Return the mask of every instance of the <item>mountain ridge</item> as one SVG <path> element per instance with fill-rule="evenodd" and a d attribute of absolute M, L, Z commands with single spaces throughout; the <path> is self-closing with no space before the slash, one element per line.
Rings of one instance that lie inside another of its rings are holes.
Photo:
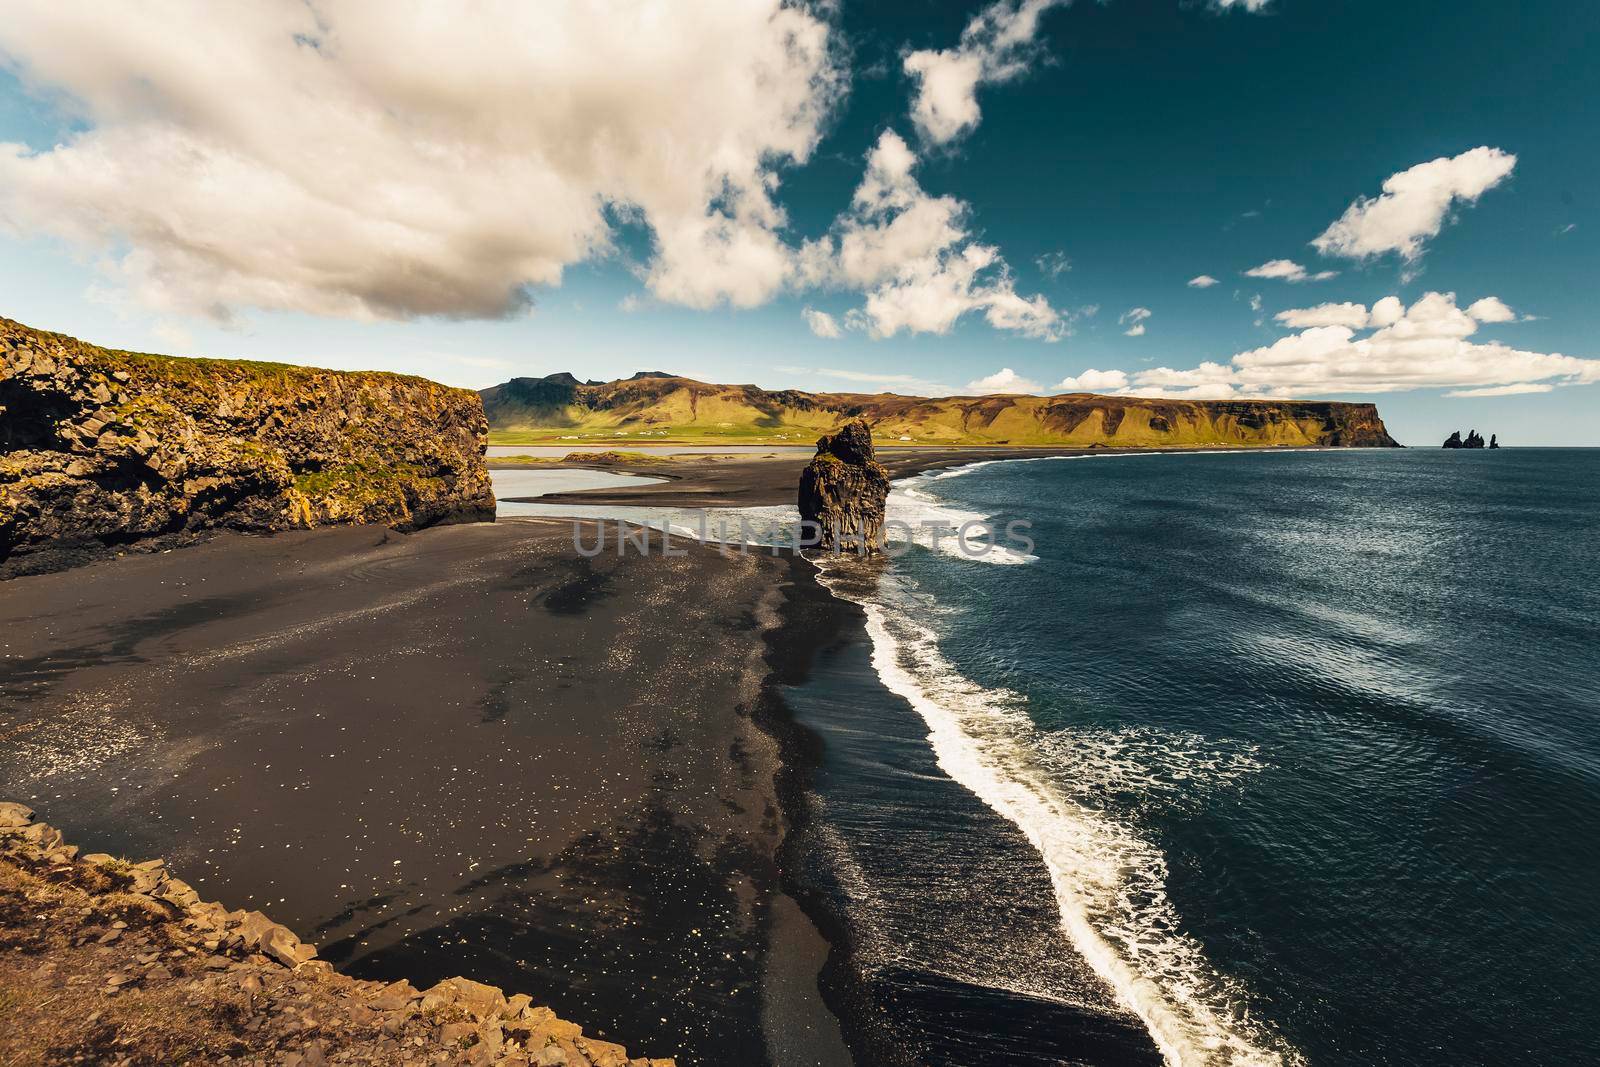
<path fill-rule="evenodd" d="M 922 397 L 897 394 L 766 390 L 752 384 L 721 385 L 652 371 L 606 383 L 584 382 L 564 372 L 543 377 L 522 377 L 479 391 L 492 432 L 504 437 L 570 439 L 628 436 L 733 440 L 810 440 L 851 420 L 865 419 L 884 443 L 1107 447 L 1204 446 L 1397 447 L 1373 404 L 1330 401 L 1266 400 L 1184 400 L 1069 393 L 1045 397 L 1023 394 Z"/>

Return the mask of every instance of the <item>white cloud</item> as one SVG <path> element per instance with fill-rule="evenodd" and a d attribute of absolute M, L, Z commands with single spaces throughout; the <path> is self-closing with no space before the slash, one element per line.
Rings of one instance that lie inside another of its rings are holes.
<path fill-rule="evenodd" d="M 1397 296 L 1387 296 L 1376 302 L 1371 309 L 1369 326 L 1378 327 L 1385 327 L 1393 325 L 1405 315 L 1405 307 Z"/>
<path fill-rule="evenodd" d="M 1025 73 L 1036 52 L 1035 39 L 1044 13 L 1071 0 L 997 0 L 978 13 L 963 30 L 959 44 L 955 49 L 914 51 L 905 57 L 903 70 L 917 81 L 911 109 L 912 120 L 924 141 L 935 145 L 948 143 L 972 131 L 982 119 L 975 92 L 980 84 L 1004 83 Z"/>
<path fill-rule="evenodd" d="M 1124 371 L 1118 370 L 1103 371 L 1089 368 L 1076 376 L 1064 378 L 1053 387 L 1053 392 L 1099 392 L 1120 390 L 1126 388 L 1130 382 L 1128 376 Z"/>
<path fill-rule="evenodd" d="M 1357 199 L 1312 245 L 1323 254 L 1364 260 L 1392 251 L 1407 261 L 1414 261 L 1422 254 L 1425 242 L 1439 233 L 1451 208 L 1457 201 L 1470 205 L 1511 175 L 1518 157 L 1496 148 L 1479 147 L 1452 158 L 1442 157 L 1391 176 L 1383 184 L 1381 196 Z"/>
<path fill-rule="evenodd" d="M 1208 275 L 1202 274 L 1188 281 L 1187 285 L 1192 288 L 1205 289 L 1219 284 L 1219 280 Z"/>
<path fill-rule="evenodd" d="M 1251 296 L 1249 300 L 1249 305 L 1252 311 L 1259 313 L 1263 308 L 1263 300 L 1261 294 L 1258 293 Z"/>
<path fill-rule="evenodd" d="M 1269 261 L 1244 272 L 1246 276 L 1260 279 L 1283 280 L 1292 283 L 1301 283 L 1311 281 L 1324 281 L 1337 276 L 1337 271 L 1324 271 L 1313 274 L 1308 272 L 1304 266 L 1286 259 L 1278 259 Z"/>
<path fill-rule="evenodd" d="M 1070 258 L 1063 252 L 1058 250 L 1046 253 L 1040 256 L 1035 260 L 1035 264 L 1042 273 L 1052 278 L 1058 278 L 1061 274 L 1071 271 L 1072 265 Z"/>
<path fill-rule="evenodd" d="M 967 391 L 977 394 L 1022 394 L 1037 393 L 1041 391 L 1039 385 L 1018 375 L 1010 368 L 1002 368 L 1000 371 L 968 383 Z"/>
<path fill-rule="evenodd" d="M 802 315 L 811 330 L 816 336 L 827 339 L 837 339 L 842 335 L 842 331 L 836 319 L 829 313 L 806 306 L 802 311 Z"/>
<path fill-rule="evenodd" d="M 1446 397 L 1492 397 L 1514 395 L 1547 393 L 1553 391 L 1554 385 L 1547 383 L 1525 383 L 1503 386 L 1456 390 L 1446 393 Z"/>
<path fill-rule="evenodd" d="M 0 23 L 0 53 L 30 85 L 64 102 L 87 126 L 48 150 L 0 144 L 0 218 L 21 231 L 51 234 L 104 258 L 120 283 L 157 310 L 217 315 L 252 306 L 350 317 L 501 316 L 526 308 L 529 287 L 558 285 L 567 266 L 611 251 L 617 215 L 646 224 L 656 245 L 645 278 L 657 298 L 696 306 L 761 304 L 786 284 L 794 258 L 777 235 L 785 216 L 773 198 L 780 166 L 809 158 L 844 80 L 830 26 L 802 6 L 775 0 L 640 0 L 612 5 L 492 3 L 466 18 L 444 1 L 397 6 L 376 0 L 267 0 L 243 8 L 194 0 L 170 0 L 159 19 L 140 6 L 57 0 L 9 7 Z"/>
<path fill-rule="evenodd" d="M 1478 300 L 1467 309 L 1467 314 L 1480 323 L 1504 323 L 1517 321 L 1517 313 L 1497 297 L 1490 296 Z"/>
<path fill-rule="evenodd" d="M 979 310 L 992 327 L 1051 342 L 1065 335 L 1069 322 L 1041 296 L 1024 297 L 1015 292 L 1014 279 L 996 248 L 969 240 L 967 204 L 949 196 L 933 197 L 923 190 L 912 173 L 917 160 L 902 138 L 891 130 L 884 132 L 869 155 L 865 175 L 853 198 L 852 207 L 835 222 L 833 233 L 805 244 L 798 255 L 798 283 L 864 290 L 865 306 L 847 317 L 847 323 L 859 323 L 875 338 L 891 337 L 903 329 L 911 333 L 946 334 L 963 314 Z"/>
<path fill-rule="evenodd" d="M 1125 332 L 1125 336 L 1136 337 L 1143 336 L 1146 331 L 1145 323 L 1153 314 L 1148 308 L 1140 307 L 1135 307 L 1121 315 L 1118 320 L 1118 325 L 1125 325 L 1129 327 Z"/>
<path fill-rule="evenodd" d="M 1227 364 L 1209 362 L 1187 371 L 1163 367 L 1134 374 L 1125 394 L 1172 396 L 1309 396 L 1392 392 L 1423 388 L 1452 389 L 1451 396 L 1490 396 L 1549 391 L 1557 387 L 1600 382 L 1600 360 L 1518 350 L 1502 344 L 1472 342 L 1481 321 L 1472 314 L 1474 307 L 1496 317 L 1504 303 L 1488 297 L 1462 310 L 1452 293 L 1429 292 L 1408 308 L 1390 296 L 1373 305 L 1364 328 L 1346 324 L 1315 325 L 1263 347 L 1240 353 Z M 1361 305 L 1326 305 L 1332 307 L 1360 309 Z"/>
<path fill-rule="evenodd" d="M 1212 0 L 1213 7 L 1219 11 L 1240 10 L 1250 13 L 1260 13 L 1267 9 L 1272 0 Z"/>
<path fill-rule="evenodd" d="M 786 374 L 836 379 L 848 382 L 889 388 L 883 390 L 907 395 L 938 396 L 948 395 L 954 391 L 938 382 L 912 375 L 892 373 L 883 373 L 826 367 L 780 366 L 773 369 Z M 802 387 L 814 389 L 814 385 L 808 385 Z"/>
<path fill-rule="evenodd" d="M 1365 305 L 1353 303 L 1326 303 L 1312 308 L 1284 310 L 1274 316 L 1277 321 L 1287 326 L 1298 329 L 1326 326 L 1344 326 L 1354 329 L 1366 328 L 1371 318 Z"/>

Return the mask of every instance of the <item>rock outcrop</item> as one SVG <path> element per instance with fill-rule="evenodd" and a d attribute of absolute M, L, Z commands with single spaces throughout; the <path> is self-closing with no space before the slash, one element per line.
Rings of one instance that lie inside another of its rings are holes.
<path fill-rule="evenodd" d="M 1467 437 L 1463 440 L 1460 431 L 1455 431 L 1447 438 L 1442 447 L 1446 449 L 1482 449 L 1486 447 L 1484 438 L 1474 429 L 1469 431 Z M 1491 447 L 1498 447 L 1497 443 Z"/>
<path fill-rule="evenodd" d="M 1500 448 L 1497 438 L 1497 435 L 1491 434 L 1490 440 L 1488 446 L 1489 449 L 1496 449 Z"/>
<path fill-rule="evenodd" d="M 109 350 L 0 319 L 0 577 L 59 568 L 129 545 L 170 544 L 218 528 L 262 531 L 345 523 L 380 523 L 412 528 L 438 523 L 493 518 L 494 499 L 484 458 L 488 427 L 477 395 L 419 378 L 385 373 L 350 373 L 248 361 L 174 358 Z"/>
<path fill-rule="evenodd" d="M 500 989 L 463 978 L 448 979 L 423 992 L 404 981 L 383 984 L 340 976 L 294 935 L 259 912 L 233 911 L 201 900 L 193 888 L 170 874 L 159 860 L 133 864 L 104 854 L 83 855 L 22 804 L 0 802 L 0 1063 L 231 1063 L 315 1067 L 331 1063 L 599 1067 L 674 1067 L 671 1059 L 630 1058 L 622 1046 L 591 1038 L 526 995 L 506 996 Z"/>
<path fill-rule="evenodd" d="M 882 549 L 889 482 L 887 470 L 877 462 L 870 428 L 864 420 L 853 420 L 835 433 L 818 439 L 816 455 L 802 473 L 797 504 L 802 521 L 816 525 L 807 529 L 805 541 L 818 547 L 872 554 Z"/>

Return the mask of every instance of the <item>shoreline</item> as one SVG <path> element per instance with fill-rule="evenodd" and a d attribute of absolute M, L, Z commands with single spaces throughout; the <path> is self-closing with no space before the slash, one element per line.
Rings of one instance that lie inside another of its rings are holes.
<path fill-rule="evenodd" d="M 391 655 L 426 657 L 429 642 L 407 644 L 404 637 L 413 629 L 442 632 L 462 626 L 490 645 L 483 651 L 463 644 L 445 681 L 465 684 L 485 723 L 500 722 L 547 698 L 557 698 L 577 681 L 569 670 L 535 680 L 515 668 L 530 649 L 506 638 L 505 626 L 524 616 L 504 612 L 542 606 L 542 621 L 523 637 L 542 637 L 542 626 L 564 620 L 602 635 L 601 647 L 628 646 L 630 657 L 642 653 L 657 664 L 653 674 L 679 670 L 685 633 L 642 620 L 618 629 L 617 603 L 654 604 L 672 611 L 696 603 L 713 583 L 734 581 L 746 606 L 730 615 L 706 616 L 701 641 L 738 643 L 746 651 L 730 659 L 725 653 L 704 664 L 688 692 L 703 701 L 709 685 L 745 695 L 729 700 L 735 714 L 699 744 L 708 751 L 727 746 L 732 765 L 708 774 L 709 765 L 701 759 L 701 769 L 685 775 L 668 754 L 681 750 L 687 739 L 664 731 L 653 738 L 634 736 L 631 743 L 658 741 L 661 758 L 649 784 L 639 780 L 635 768 L 617 766 L 604 780 L 623 770 L 636 797 L 694 791 L 693 782 L 709 783 L 697 820 L 708 819 L 704 807 L 714 806 L 745 829 L 737 833 L 767 840 L 752 853 L 746 844 L 716 849 L 724 858 L 695 879 L 707 895 L 701 914 L 722 912 L 739 894 L 728 896 L 716 887 L 723 879 L 745 883 L 756 900 L 744 933 L 731 934 L 757 953 L 757 969 L 740 971 L 739 988 L 711 998 L 690 994 L 685 1009 L 727 1016 L 739 995 L 757 994 L 763 1006 L 752 1029 L 748 1015 L 742 1025 L 748 1062 L 770 1062 L 777 1066 L 836 1063 L 846 1043 L 869 1058 L 862 1062 L 894 1062 L 861 1023 L 869 1010 L 882 1010 L 856 982 L 850 966 L 855 946 L 847 919 L 822 890 L 797 875 L 798 858 L 805 853 L 813 815 L 806 791 L 821 765 L 823 742 L 792 708 L 785 690 L 805 685 L 824 649 L 860 639 L 866 628 L 862 606 L 835 596 L 820 580 L 817 564 L 790 552 L 724 553 L 709 545 L 690 548 L 688 567 L 698 576 L 675 593 L 653 592 L 651 567 L 679 566 L 658 558 L 605 556 L 593 561 L 578 559 L 558 536 L 573 524 L 528 519 L 498 523 L 434 528 L 408 535 L 361 526 L 287 533 L 265 538 L 226 534 L 170 555 L 141 554 L 65 574 L 19 579 L 0 588 L 25 595 L 9 599 L 14 607 L 45 589 L 60 609 L 14 613 L 0 600 L 0 622 L 47 618 L 60 624 L 50 637 L 56 652 L 29 656 L 22 676 L 0 687 L 1 711 L 48 701 L 50 690 L 64 686 L 77 710 L 109 679 L 128 676 L 115 687 L 126 694 L 136 678 L 154 675 L 183 687 L 174 669 L 187 662 L 204 672 L 229 661 L 240 674 L 237 685 L 258 694 L 281 693 L 284 686 L 330 711 L 338 701 L 312 693 L 295 677 L 309 665 L 312 676 L 351 679 L 335 683 L 344 700 L 370 701 L 369 684 L 380 679 L 356 674 L 365 658 L 381 664 Z M 578 905 L 559 885 L 573 876 L 601 895 L 621 893 L 624 909 L 631 909 L 625 880 L 655 877 L 663 895 L 682 873 L 675 858 L 719 839 L 701 834 L 699 846 L 678 832 L 679 812 L 652 830 L 648 811 L 643 822 L 608 825 L 589 810 L 573 815 L 598 836 L 587 849 L 545 855 L 531 866 L 512 855 L 497 866 L 469 854 L 457 863 L 442 855 L 423 865 L 424 898 L 455 900 L 448 909 L 413 900 L 417 890 L 384 885 L 377 877 L 365 893 L 313 893 L 316 875 L 299 879 L 253 862 L 223 877 L 247 885 L 250 878 L 266 879 L 252 898 L 223 897 L 249 907 L 288 888 L 298 895 L 300 914 L 287 916 L 290 925 L 323 942 L 325 955 L 352 975 L 388 980 L 413 979 L 423 983 L 460 973 L 511 988 L 540 988 L 539 982 L 570 982 L 570 956 L 585 951 L 583 934 L 502 952 L 466 954 L 452 944 L 497 942 L 522 929 L 516 914 L 532 914 L 534 927 L 548 928 L 560 911 L 548 911 L 547 899 L 554 892 L 558 909 Z M 114 786 L 90 802 L 95 790 L 82 784 L 99 773 L 126 789 L 129 769 L 139 771 L 139 761 L 128 753 L 149 737 L 120 738 L 119 730 L 130 724 L 102 715 L 67 723 L 65 733 L 82 735 L 86 727 L 108 733 L 111 752 L 89 752 L 98 765 L 74 767 L 69 757 L 55 772 L 80 781 L 66 803 L 86 825 L 94 847 L 136 855 L 161 855 L 178 864 L 214 862 L 204 857 L 224 846 L 235 846 L 217 818 L 209 831 L 160 830 L 161 818 L 130 836 L 125 818 L 118 830 L 119 811 L 126 816 L 129 799 Z M 155 783 L 173 766 L 181 773 L 240 739 L 227 734 L 278 726 L 280 735 L 289 727 L 253 713 L 234 726 L 219 711 L 201 711 L 190 735 L 156 737 L 176 744 L 165 760 L 148 761 L 142 772 Z M 601 1036 L 680 1055 L 680 1063 L 696 1063 L 693 1049 L 710 1039 L 710 1032 L 674 1041 L 668 1031 L 646 1027 L 639 1033 L 605 1011 L 595 1016 L 591 1006 L 614 994 L 580 983 L 573 998 L 553 1005 L 563 1016 L 587 1023 L 597 1019 Z M 1047 456 L 925 456 L 902 460 L 895 482 L 942 469 L 968 470 L 987 463 L 1134 453 L 1081 450 Z M 564 778 L 541 785 L 509 770 L 491 772 L 507 798 L 531 784 L 537 819 L 548 819 L 547 804 L 573 783 Z M 437 679 L 411 675 L 411 682 L 386 680 L 377 690 L 402 703 L 415 698 L 414 686 L 433 693 L 441 708 L 464 703 Z M 593 846 L 610 840 L 630 856 L 632 874 L 623 880 L 584 866 L 593 860 Z M 280 814 L 274 833 L 292 853 L 305 849 L 304 834 L 324 835 L 312 814 L 294 801 L 290 808 L 306 811 L 304 825 Z M 457 796 L 439 808 L 452 835 L 473 825 L 471 814 L 456 809 Z M 343 635 L 354 625 L 364 636 L 341 639 L 336 648 L 317 648 L 312 638 L 331 624 Z M 260 810 L 234 803 L 223 815 L 255 833 Z M 523 974 L 528 947 L 544 953 L 546 958 L 526 979 L 506 981 L 507 967 Z M 202 780 L 227 789 L 239 770 L 225 766 L 204 773 Z M 397 842 L 389 846 L 402 848 L 395 865 L 411 873 L 424 854 Z M 729 787 L 767 795 L 765 812 L 723 792 Z M 301 714 L 293 720 L 312 731 L 310 745 L 340 740 Z M 292 586 L 289 595 L 275 582 L 239 575 L 239 571 L 277 568 L 274 577 Z M 597 978 L 624 971 L 621 956 L 595 962 Z M 682 966 L 682 949 L 663 948 L 657 967 Z M 278 760 L 296 759 L 294 749 L 273 741 L 264 750 Z M 204 709 L 209 697 L 185 697 L 174 691 L 169 698 L 181 713 L 186 701 Z M 70 825 L 75 816 L 57 816 L 58 800 L 42 801 L 52 820 Z M 358 808 L 353 825 L 371 830 L 374 811 Z M 646 1020 L 658 1010 L 640 1003 L 622 1014 Z M 540 543 L 539 562 L 519 558 L 519 550 Z M 168 827 L 180 827 L 181 806 L 163 812 Z M 464 888 L 454 897 L 439 898 L 453 876 Z M 252 634 L 253 619 L 265 612 L 268 634 Z M 338 862 L 339 852 L 324 840 L 323 863 Z M 449 873 L 472 858 L 473 876 Z M 2 663 L 19 655 L 12 642 L 7 642 Z M 677 920 L 662 916 L 647 923 L 672 927 Z M 75 840 L 87 840 L 81 824 L 69 831 Z M 567 705 L 574 715 L 593 699 Z M 329 671 L 326 657 L 349 664 Z M 759 738 L 741 732 L 739 722 L 747 722 Z M 429 921 L 435 921 L 437 937 L 425 938 Z M 499 832 L 501 851 L 515 840 Z M 292 777 L 275 784 L 303 789 Z M 474 831 L 461 839 L 470 846 L 479 838 Z M 456 569 L 468 572 L 456 577 L 438 577 Z M 396 618 L 405 618 L 405 629 L 394 630 Z M 202 637 L 197 648 L 189 645 L 190 635 Z M 416 813 L 425 823 L 441 816 Z M 432 720 L 425 718 L 411 722 L 410 729 Z M 524 887 L 506 896 L 507 885 Z M 591 758 L 607 750 L 589 748 Z M 489 760 L 486 750 L 474 758 Z"/>
<path fill-rule="evenodd" d="M 530 465 L 492 464 L 496 471 L 519 470 L 587 469 L 641 475 L 661 480 L 656 484 L 543 494 L 536 499 L 544 504 L 710 508 L 760 507 L 793 503 L 800 473 L 812 457 L 808 454 L 759 459 L 737 458 L 715 464 L 649 457 L 642 461 L 630 458 Z M 1295 454 L 1310 451 L 1361 452 L 1362 448 L 1311 446 L 1271 446 L 1136 448 L 981 448 L 914 449 L 908 446 L 896 452 L 881 451 L 878 457 L 893 482 L 938 471 L 966 468 L 986 463 L 1129 456 L 1235 454 Z"/>
<path fill-rule="evenodd" d="M 783 849 L 784 884 L 832 947 L 821 980 L 823 996 L 860 1064 L 887 1067 L 961 1067 L 973 1061 L 1036 1067 L 1065 1061 L 1155 1067 L 1162 1059 L 1142 1022 L 1118 1003 L 1061 930 L 1045 861 L 1020 831 L 945 769 L 914 706 L 876 671 L 868 608 L 859 599 L 834 593 L 831 582 L 859 580 L 860 573 L 825 575 L 807 560 L 809 588 L 797 589 L 789 600 L 794 625 L 808 628 L 815 643 L 801 670 L 774 672 L 782 703 L 786 782 L 780 792 L 789 808 L 790 831 Z M 936 913 L 949 936 L 929 937 L 924 924 Z M 1002 943 L 991 940 L 999 927 L 1008 930 Z"/>

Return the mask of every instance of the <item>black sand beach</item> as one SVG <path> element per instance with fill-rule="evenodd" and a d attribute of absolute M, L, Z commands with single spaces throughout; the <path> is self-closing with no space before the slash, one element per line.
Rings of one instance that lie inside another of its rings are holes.
<path fill-rule="evenodd" d="M 529 992 L 595 1034 L 677 1054 L 681 1063 L 847 1063 L 846 1054 L 815 989 L 827 946 L 780 888 L 776 857 L 786 826 L 774 789 L 779 747 L 755 720 L 771 716 L 768 664 L 782 595 L 820 595 L 800 561 L 682 546 L 683 556 L 578 556 L 569 524 L 520 521 L 436 528 L 409 536 L 362 527 L 257 537 L 225 535 L 194 547 L 0 583 L 0 782 L 88 849 L 163 857 L 205 896 L 269 911 L 351 975 L 427 982 L 457 974 Z M 791 677 L 801 649 L 783 654 Z"/>
<path fill-rule="evenodd" d="M 521 519 L 402 533 L 368 526 L 262 536 L 223 534 L 197 544 L 0 584 L 0 782 L 87 849 L 164 858 L 206 897 L 266 911 L 317 945 L 322 956 L 353 976 L 427 984 L 456 974 L 531 994 L 597 1036 L 679 1055 L 681 1063 L 802 1065 L 851 1063 L 840 1028 L 871 1062 L 903 1062 L 868 1016 L 912 1010 L 859 983 L 850 941 L 802 830 L 813 776 L 824 767 L 820 736 L 791 715 L 788 695 L 807 681 L 819 655 L 862 641 L 859 608 L 834 599 L 815 580 L 812 565 L 789 555 L 726 553 L 676 540 L 673 555 L 576 551 L 571 522 Z M 654 465 L 664 484 L 539 498 L 548 501 L 706 506 L 789 502 L 801 463 L 787 458 Z M 885 455 L 894 476 L 1016 453 L 946 450 Z M 1073 1020 L 1090 1046 L 1102 1021 Z"/>
<path fill-rule="evenodd" d="M 550 493 L 537 498 L 543 503 L 578 504 L 582 503 L 672 507 L 743 507 L 794 503 L 800 473 L 811 457 L 782 453 L 767 457 L 717 458 L 690 454 L 663 462 L 628 459 L 562 464 L 643 475 L 666 480 L 657 484 L 568 493 Z M 963 448 L 959 449 L 882 449 L 877 458 L 895 480 L 926 471 L 997 459 L 1082 455 L 1102 449 L 992 449 Z M 511 464 L 499 463 L 498 469 L 511 469 Z"/>

